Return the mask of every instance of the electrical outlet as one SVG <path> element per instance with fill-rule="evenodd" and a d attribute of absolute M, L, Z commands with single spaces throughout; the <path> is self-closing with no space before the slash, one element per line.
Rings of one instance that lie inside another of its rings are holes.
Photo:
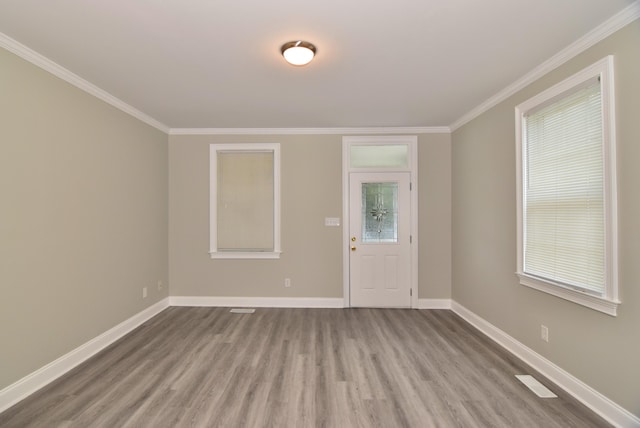
<path fill-rule="evenodd" d="M 160 279 L 158 282 L 157 280 L 157 287 L 158 291 L 162 290 L 163 288 L 163 283 Z"/>
<path fill-rule="evenodd" d="M 289 278 L 285 278 L 284 282 L 284 286 L 288 288 L 289 287 L 291 287 L 291 279 Z"/>
<path fill-rule="evenodd" d="M 142 297 L 145 298 L 147 297 L 147 287 L 143 287 L 142 292 Z"/>
<path fill-rule="evenodd" d="M 541 339 L 546 342 L 549 342 L 549 331 L 547 326 L 543 325 L 541 325 Z"/>

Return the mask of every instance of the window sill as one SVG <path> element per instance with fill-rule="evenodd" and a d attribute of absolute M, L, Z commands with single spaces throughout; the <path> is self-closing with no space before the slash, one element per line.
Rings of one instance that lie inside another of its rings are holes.
<path fill-rule="evenodd" d="M 279 259 L 281 254 L 282 253 L 278 251 L 274 252 L 234 252 L 231 251 L 227 252 L 210 252 L 211 259 Z"/>
<path fill-rule="evenodd" d="M 563 286 L 559 284 L 542 280 L 522 273 L 517 273 L 520 280 L 520 284 L 561 298 L 612 316 L 617 316 L 617 308 L 620 302 L 611 300 L 581 291 Z"/>

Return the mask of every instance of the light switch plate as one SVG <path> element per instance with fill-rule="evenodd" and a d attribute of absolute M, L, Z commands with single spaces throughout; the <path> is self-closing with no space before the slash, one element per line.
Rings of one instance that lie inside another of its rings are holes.
<path fill-rule="evenodd" d="M 325 220 L 325 226 L 340 226 L 340 218 L 326 217 Z"/>

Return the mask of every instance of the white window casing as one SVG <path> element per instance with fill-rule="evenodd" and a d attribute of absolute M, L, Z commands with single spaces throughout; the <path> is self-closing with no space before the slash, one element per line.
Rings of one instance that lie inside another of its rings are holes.
<path fill-rule="evenodd" d="M 556 85 L 524 102 L 516 107 L 517 215 L 517 273 L 521 284 L 614 316 L 618 305 L 617 251 L 616 164 L 613 75 L 613 56 L 608 56 Z"/>

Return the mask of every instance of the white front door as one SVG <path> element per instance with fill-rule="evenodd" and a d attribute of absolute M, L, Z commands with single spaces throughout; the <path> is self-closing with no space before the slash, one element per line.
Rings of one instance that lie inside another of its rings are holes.
<path fill-rule="evenodd" d="M 351 307 L 411 307 L 411 240 L 410 173 L 357 173 L 349 173 L 350 189 L 350 239 L 349 243 L 350 250 L 349 283 Z"/>

